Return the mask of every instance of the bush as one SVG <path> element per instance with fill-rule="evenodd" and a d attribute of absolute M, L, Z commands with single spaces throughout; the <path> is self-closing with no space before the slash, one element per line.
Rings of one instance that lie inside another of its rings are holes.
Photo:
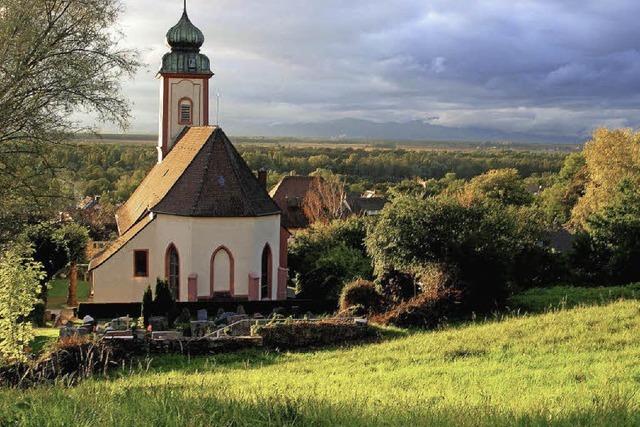
<path fill-rule="evenodd" d="M 177 310 L 172 290 L 170 288 L 166 280 L 157 279 L 156 286 L 155 300 L 154 301 L 152 310 L 155 315 L 167 317 L 170 327 L 173 323 L 173 321 L 177 316 L 176 310 Z"/>
<path fill-rule="evenodd" d="M 35 306 L 39 302 L 38 297 L 41 291 L 41 281 L 44 275 L 41 264 L 36 262 L 24 253 L 25 251 L 19 248 L 6 251 L 0 254 L 0 361 L 25 361 L 27 348 L 34 337 L 32 325 L 28 318 Z"/>
<path fill-rule="evenodd" d="M 385 269 L 378 279 L 379 288 L 382 295 L 386 300 L 394 304 L 396 304 L 410 299 L 415 296 L 421 291 L 420 286 L 415 279 L 414 275 L 409 273 L 404 272 L 393 269 Z"/>
<path fill-rule="evenodd" d="M 302 299 L 327 300 L 337 304 L 342 288 L 344 284 L 359 277 L 371 278 L 372 274 L 371 261 L 364 249 L 365 224 L 362 218 L 351 218 L 347 220 L 337 220 L 327 224 L 315 224 L 310 228 L 296 235 L 291 247 L 289 257 L 289 265 L 296 287 L 296 294 Z"/>
<path fill-rule="evenodd" d="M 422 199 L 408 196 L 402 196 L 396 198 L 384 208 L 367 236 L 367 247 L 379 274 L 391 268 L 414 273 L 424 266 L 434 263 L 443 265 L 455 272 L 458 288 L 464 288 L 465 306 L 472 310 L 487 312 L 495 309 L 504 303 L 512 281 L 515 258 L 526 249 L 539 244 L 542 235 L 539 220 L 528 209 L 508 207 L 488 201 L 466 205 L 455 199 L 446 197 Z"/>
<path fill-rule="evenodd" d="M 341 293 L 339 303 L 340 310 L 345 310 L 351 307 L 360 305 L 366 313 L 373 313 L 378 312 L 384 307 L 384 301 L 383 297 L 378 290 L 373 282 L 362 279 L 358 279 L 344 286 Z"/>
<path fill-rule="evenodd" d="M 417 296 L 407 301 L 397 305 L 392 309 L 387 312 L 373 318 L 372 321 L 385 325 L 391 325 L 403 328 L 416 328 L 433 329 L 441 326 L 447 322 L 447 320 L 461 316 L 463 312 L 461 303 L 462 297 L 460 290 L 449 288 L 442 288 L 434 287 L 426 290 Z"/>
<path fill-rule="evenodd" d="M 144 320 L 144 326 L 146 327 L 151 316 L 153 312 L 153 297 L 151 287 L 148 285 L 143 295 L 142 304 L 142 316 Z"/>

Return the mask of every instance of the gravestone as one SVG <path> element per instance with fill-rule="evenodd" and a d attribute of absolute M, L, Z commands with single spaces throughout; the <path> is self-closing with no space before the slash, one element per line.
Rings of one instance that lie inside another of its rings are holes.
<path fill-rule="evenodd" d="M 114 319 L 110 322 L 110 326 L 112 330 L 124 330 L 128 329 L 131 321 L 131 317 L 125 316 L 127 317 L 121 317 Z"/>
<path fill-rule="evenodd" d="M 197 320 L 200 321 L 207 321 L 208 319 L 208 314 L 206 309 L 202 309 L 197 311 Z"/>
<path fill-rule="evenodd" d="M 71 309 L 62 309 L 56 320 L 53 327 L 57 327 L 65 325 L 69 322 L 73 320 L 75 318 L 74 311 Z"/>
<path fill-rule="evenodd" d="M 149 318 L 149 325 L 151 326 L 151 330 L 154 331 L 164 331 L 168 329 L 168 320 L 166 317 L 162 316 L 153 316 Z"/>

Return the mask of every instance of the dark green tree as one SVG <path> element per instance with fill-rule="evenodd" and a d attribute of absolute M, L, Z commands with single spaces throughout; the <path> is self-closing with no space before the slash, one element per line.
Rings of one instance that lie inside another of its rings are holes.
<path fill-rule="evenodd" d="M 153 296 L 152 291 L 150 286 L 147 287 L 143 295 L 142 304 L 142 316 L 144 320 L 144 326 L 147 327 L 149 318 L 152 316 L 154 310 L 153 303 Z"/>

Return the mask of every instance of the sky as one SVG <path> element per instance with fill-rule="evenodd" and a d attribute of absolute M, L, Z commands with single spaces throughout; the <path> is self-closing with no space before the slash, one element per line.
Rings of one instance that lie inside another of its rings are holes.
<path fill-rule="evenodd" d="M 214 74 L 211 84 L 212 107 L 215 93 L 220 93 L 220 123 L 233 134 L 241 135 L 261 126 L 292 123 L 312 123 L 351 118 L 383 123 L 417 121 L 449 127 L 471 128 L 584 138 L 596 127 L 639 127 L 640 123 L 640 28 L 637 24 L 640 2 L 633 0 L 347 0 L 188 0 L 189 17 L 206 35 L 202 52 L 209 56 Z M 157 132 L 159 84 L 155 77 L 162 56 L 166 52 L 165 33 L 181 17 L 182 0 L 124 0 L 125 11 L 120 22 L 125 45 L 139 49 L 145 66 L 123 86 L 133 105 L 130 132 Z"/>

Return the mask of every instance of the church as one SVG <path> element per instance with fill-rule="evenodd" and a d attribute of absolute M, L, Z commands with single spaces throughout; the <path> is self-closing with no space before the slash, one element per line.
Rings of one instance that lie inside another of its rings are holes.
<path fill-rule="evenodd" d="M 89 266 L 92 300 L 96 303 L 117 303 L 140 302 L 147 285 L 154 289 L 157 278 L 166 279 L 178 301 L 255 300 L 286 300 L 288 275 L 287 260 L 287 240 L 290 233 L 281 225 L 281 211 L 269 195 L 266 186 L 266 172 L 262 170 L 255 175 L 220 127 L 209 125 L 209 82 L 213 75 L 208 57 L 199 52 L 204 42 L 203 33 L 190 21 L 185 8 L 179 22 L 167 32 L 166 38 L 171 50 L 163 56 L 161 68 L 158 74 L 161 96 L 157 163 L 126 202 L 118 210 L 116 216 L 119 237 L 91 260 Z"/>

